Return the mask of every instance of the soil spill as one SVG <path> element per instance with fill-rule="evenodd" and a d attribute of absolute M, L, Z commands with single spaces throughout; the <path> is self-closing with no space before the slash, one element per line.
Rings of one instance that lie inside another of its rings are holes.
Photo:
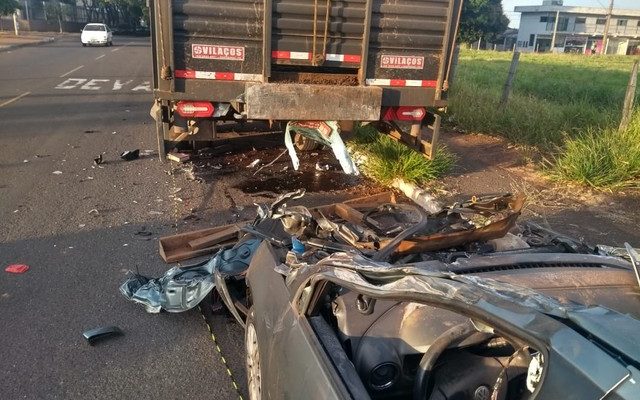
<path fill-rule="evenodd" d="M 360 177 L 356 176 L 345 175 L 342 171 L 305 171 L 299 172 L 283 171 L 277 176 L 250 178 L 235 187 L 248 194 L 253 194 L 263 192 L 283 193 L 293 191 L 300 188 L 304 188 L 308 192 L 317 192 L 349 189 L 361 183 Z"/>

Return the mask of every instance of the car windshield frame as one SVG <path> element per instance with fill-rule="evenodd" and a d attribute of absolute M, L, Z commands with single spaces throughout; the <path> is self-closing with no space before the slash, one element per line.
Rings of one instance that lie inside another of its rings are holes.
<path fill-rule="evenodd" d="M 89 24 L 84 27 L 83 31 L 102 32 L 107 32 L 108 30 L 106 26 L 105 25 L 95 24 Z"/>

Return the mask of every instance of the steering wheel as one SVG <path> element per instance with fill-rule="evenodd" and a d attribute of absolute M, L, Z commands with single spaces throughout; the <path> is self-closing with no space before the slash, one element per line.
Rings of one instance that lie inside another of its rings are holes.
<path fill-rule="evenodd" d="M 453 343 L 464 340 L 477 331 L 471 322 L 466 322 L 455 326 L 445 332 L 436 339 L 421 358 L 416 375 L 413 388 L 413 400 L 425 400 L 429 394 L 430 379 L 436 362 L 440 355 Z"/>

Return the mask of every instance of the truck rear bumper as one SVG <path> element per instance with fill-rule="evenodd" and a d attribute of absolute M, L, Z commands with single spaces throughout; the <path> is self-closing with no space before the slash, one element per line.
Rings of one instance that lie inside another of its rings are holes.
<path fill-rule="evenodd" d="M 382 105 L 382 96 L 383 90 L 379 87 L 320 85 L 271 83 L 260 84 L 248 83 L 246 87 L 245 96 L 247 119 L 298 120 L 346 120 L 375 121 L 380 119 L 380 113 Z"/>

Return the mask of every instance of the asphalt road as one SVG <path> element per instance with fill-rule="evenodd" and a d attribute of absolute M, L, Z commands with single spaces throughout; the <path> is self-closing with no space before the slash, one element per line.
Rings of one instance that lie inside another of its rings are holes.
<path fill-rule="evenodd" d="M 156 149 L 154 130 L 148 113 L 151 103 L 150 82 L 151 52 L 147 38 L 116 37 L 112 48 L 82 48 L 77 36 L 66 36 L 51 44 L 0 53 L 0 267 L 0 397 L 6 399 L 28 398 L 110 399 L 117 398 L 157 399 L 194 398 L 226 399 L 239 397 L 198 310 L 179 314 L 148 315 L 140 306 L 127 302 L 117 290 L 129 269 L 157 277 L 167 269 L 157 253 L 157 237 L 174 231 L 181 212 L 175 194 L 185 177 L 169 175 L 153 154 L 131 162 L 120 161 L 119 152 L 129 149 Z M 223 318 L 215 330 L 237 381 L 244 381 L 240 329 Z M 125 335 L 90 347 L 80 335 L 85 329 L 114 324 L 125 330 Z M 23 275 L 4 273 L 6 265 L 23 262 L 32 268 Z M 93 158 L 104 152 L 105 165 L 93 166 Z M 151 237 L 139 235 L 139 231 L 153 232 Z"/>

